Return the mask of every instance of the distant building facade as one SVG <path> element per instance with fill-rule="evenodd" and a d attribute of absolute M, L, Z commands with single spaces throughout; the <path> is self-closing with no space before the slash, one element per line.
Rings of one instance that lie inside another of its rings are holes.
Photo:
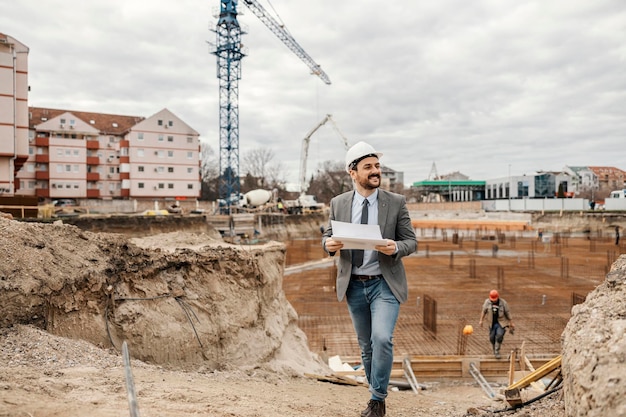
<path fill-rule="evenodd" d="M 593 199 L 604 199 L 614 190 L 626 188 L 626 171 L 620 169 L 615 167 L 601 166 L 567 166 L 563 169 L 572 175 L 574 183 L 574 190 L 577 196 L 584 196 Z"/>
<path fill-rule="evenodd" d="M 527 175 L 518 175 L 487 180 L 485 182 L 485 195 L 487 200 L 507 199 L 540 198 L 554 198 L 559 196 L 559 189 L 563 197 L 573 197 L 572 184 L 572 178 L 567 172 L 538 172 Z"/>
<path fill-rule="evenodd" d="M 381 188 L 386 190 L 390 190 L 396 192 L 402 192 L 404 185 L 404 172 L 394 170 L 386 166 L 381 165 Z"/>
<path fill-rule="evenodd" d="M 601 192 L 610 192 L 612 191 L 626 188 L 626 171 L 613 167 L 589 166 L 588 168 L 594 173 L 597 179 L 598 190 Z"/>
<path fill-rule="evenodd" d="M 440 202 L 444 201 L 453 202 L 480 201 L 485 199 L 485 181 L 475 181 L 464 179 L 449 179 L 428 180 L 412 183 L 411 190 L 422 195 L 421 202 Z"/>
<path fill-rule="evenodd" d="M 29 48 L 10 36 L 0 33 L 0 197 L 13 197 L 19 185 L 15 180 L 15 175 L 27 160 L 28 155 L 28 58 Z"/>
<path fill-rule="evenodd" d="M 564 171 L 571 175 L 572 179 L 572 185 L 574 190 L 577 194 L 581 192 L 593 190 L 597 190 L 599 186 L 598 185 L 598 178 L 596 174 L 589 167 L 585 166 L 565 166 Z"/>
<path fill-rule="evenodd" d="M 197 199 L 200 195 L 200 146 L 198 133 L 166 108 L 149 117 L 131 116 L 31 107 L 29 111 L 28 159 L 17 175 L 20 184 L 19 195 L 35 195 L 42 200 L 70 199 Z"/>

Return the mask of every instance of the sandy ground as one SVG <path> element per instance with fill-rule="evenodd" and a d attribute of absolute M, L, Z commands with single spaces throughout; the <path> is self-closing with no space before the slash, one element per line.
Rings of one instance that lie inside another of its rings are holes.
<path fill-rule="evenodd" d="M 130 409 L 124 363 L 120 352 L 100 349 L 86 342 L 53 336 L 34 327 L 19 325 L 0 331 L 0 417 L 50 417 L 73 416 L 109 417 L 130 415 Z M 200 369 L 187 371 L 173 370 L 132 360 L 131 365 L 132 379 L 137 395 L 137 407 L 141 416 L 235 416 L 248 417 L 281 416 L 301 417 L 328 416 L 358 416 L 368 399 L 366 387 L 334 384 L 310 378 L 285 375 L 260 369 L 213 371 Z M 558 393 L 516 411 L 494 414 L 488 411 L 500 411 L 508 407 L 503 401 L 489 399 L 476 383 L 429 383 L 417 394 L 409 390 L 392 391 L 387 399 L 388 416 L 403 417 L 430 416 L 474 416 L 509 415 L 531 417 L 564 417 L 563 404 L 558 398 Z"/>

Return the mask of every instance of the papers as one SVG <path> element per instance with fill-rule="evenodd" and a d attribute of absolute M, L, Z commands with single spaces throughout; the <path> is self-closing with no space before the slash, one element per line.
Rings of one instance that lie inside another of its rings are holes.
<path fill-rule="evenodd" d="M 374 250 L 376 245 L 387 245 L 387 240 L 383 239 L 378 225 L 358 224 L 343 222 L 331 220 L 331 225 L 333 232 L 332 238 L 337 241 L 341 241 L 344 245 L 342 249 L 353 249 Z"/>

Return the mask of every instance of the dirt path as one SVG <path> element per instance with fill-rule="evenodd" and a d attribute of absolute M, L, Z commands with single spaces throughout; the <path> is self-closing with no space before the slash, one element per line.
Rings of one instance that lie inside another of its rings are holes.
<path fill-rule="evenodd" d="M 0 417 L 57 417 L 74 416 L 109 417 L 130 415 L 123 364 L 120 352 L 100 349 L 88 343 L 54 336 L 32 327 L 22 325 L 0 331 Z M 268 417 L 283 416 L 298 417 L 357 416 L 369 397 L 365 387 L 341 385 L 271 372 L 262 369 L 217 371 L 213 372 L 201 369 L 187 371 L 173 370 L 132 360 L 132 370 L 140 414 L 144 416 L 176 417 L 197 415 L 227 417 Z M 426 416 L 443 417 L 479 415 L 488 416 L 485 410 L 500 410 L 506 407 L 503 402 L 489 399 L 476 383 L 431 383 L 418 394 L 408 391 L 393 391 L 388 398 L 388 417 L 407 417 Z M 532 408 L 509 415 L 532 417 L 564 417 L 562 402 L 550 399 L 536 404 Z"/>

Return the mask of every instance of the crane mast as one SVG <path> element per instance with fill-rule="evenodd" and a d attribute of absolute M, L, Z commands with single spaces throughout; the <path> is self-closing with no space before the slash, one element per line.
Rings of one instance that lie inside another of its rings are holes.
<path fill-rule="evenodd" d="M 212 53 L 217 56 L 217 76 L 219 80 L 219 118 L 220 158 L 219 165 L 220 173 L 218 191 L 220 197 L 228 201 L 233 194 L 240 195 L 239 168 L 239 81 L 241 77 L 241 61 L 244 56 L 241 39 L 243 32 L 237 20 L 237 6 L 238 0 L 220 0 L 220 13 L 215 30 L 216 36 L 215 49 Z M 291 50 L 304 62 L 308 65 L 313 74 L 318 76 L 327 84 L 331 83 L 327 75 L 321 68 L 302 48 L 288 32 L 273 18 L 266 11 L 256 0 L 242 0 L 245 5 Z"/>

